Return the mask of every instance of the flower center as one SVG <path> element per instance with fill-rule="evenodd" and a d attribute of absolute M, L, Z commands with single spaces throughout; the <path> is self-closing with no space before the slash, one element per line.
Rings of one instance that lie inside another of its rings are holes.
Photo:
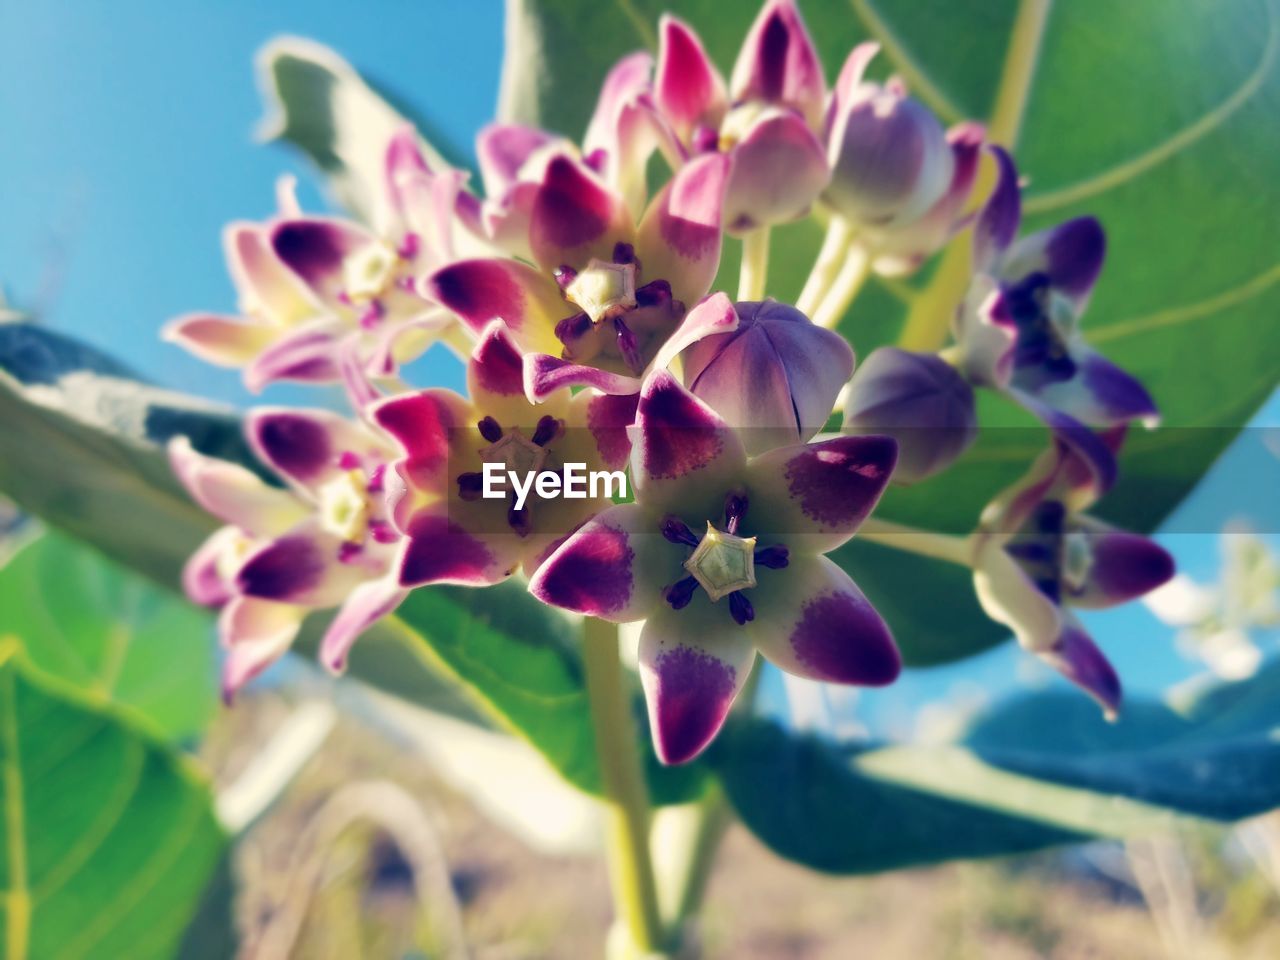
<path fill-rule="evenodd" d="M 636 263 L 614 263 L 592 258 L 586 268 L 577 274 L 563 290 L 567 299 L 582 308 L 594 324 L 621 314 L 636 306 Z"/>
<path fill-rule="evenodd" d="M 350 469 L 342 472 L 321 486 L 318 491 L 320 503 L 319 515 L 322 528 L 349 543 L 361 542 L 368 530 L 371 510 L 369 502 L 367 482 L 363 472 L 357 469 Z"/>
<path fill-rule="evenodd" d="M 377 241 L 365 245 L 344 259 L 343 266 L 343 292 L 352 303 L 358 305 L 367 304 L 381 296 L 392 283 L 401 261 L 398 251 L 381 241 Z"/>
<path fill-rule="evenodd" d="M 1011 314 L 1018 331 L 1014 354 L 1015 367 L 1035 367 L 1047 372 L 1052 380 L 1065 380 L 1074 375 L 1076 366 L 1070 355 L 1066 337 L 1056 315 L 1062 312 L 1052 289 L 1049 277 L 1041 272 L 1034 272 L 1006 291 Z"/>
<path fill-rule="evenodd" d="M 526 476 L 542 470 L 550 454 L 549 444 L 559 436 L 564 426 L 564 421 L 550 416 L 543 416 L 538 422 L 531 437 L 525 437 L 520 429 L 513 427 L 505 430 L 493 416 L 486 416 L 477 422 L 477 429 L 489 445 L 478 451 L 483 462 L 504 464 L 506 469 Z M 484 479 L 481 472 L 469 471 L 457 475 L 458 496 L 465 501 L 476 501 L 482 495 Z M 507 513 L 507 524 L 520 536 L 526 536 L 531 530 L 530 507 L 526 506 L 518 510 L 510 503 Z"/>
<path fill-rule="evenodd" d="M 747 136 L 765 111 L 771 109 L 771 105 L 762 101 L 752 100 L 740 104 L 731 108 L 720 125 L 717 146 L 721 152 L 728 152 Z"/>
<path fill-rule="evenodd" d="M 688 575 L 666 588 L 665 597 L 673 609 L 683 609 L 689 602 L 700 585 L 713 603 L 728 596 L 731 616 L 740 626 L 754 619 L 754 608 L 742 591 L 757 586 L 756 567 L 779 569 L 788 565 L 788 549 L 781 544 L 759 549 L 756 537 L 743 537 L 738 534 L 739 525 L 747 510 L 748 502 L 745 493 L 733 492 L 726 497 L 724 530 L 719 529 L 707 520 L 706 533 L 698 538 L 683 521 L 672 515 L 663 519 L 660 529 L 667 541 L 694 548 L 682 564 Z"/>

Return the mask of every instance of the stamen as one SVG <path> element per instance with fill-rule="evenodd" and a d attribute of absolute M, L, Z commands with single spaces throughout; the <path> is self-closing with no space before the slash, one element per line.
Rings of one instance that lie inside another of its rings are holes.
<path fill-rule="evenodd" d="M 554 331 L 556 338 L 566 346 L 570 347 L 588 333 L 593 325 L 590 317 L 585 312 L 573 315 L 558 322 Z"/>
<path fill-rule="evenodd" d="M 402 259 L 407 260 L 411 260 L 415 258 L 421 249 L 421 239 L 417 233 L 411 231 L 406 233 L 397 251 L 398 256 Z"/>
<path fill-rule="evenodd" d="M 483 475 L 478 472 L 467 472 L 459 475 L 456 480 L 460 499 L 470 502 L 480 498 L 483 486 Z"/>
<path fill-rule="evenodd" d="M 736 535 L 738 531 L 739 525 L 748 508 L 748 501 L 745 491 L 736 491 L 729 494 L 726 498 L 724 509 L 726 532 Z"/>
<path fill-rule="evenodd" d="M 562 265 L 554 271 L 554 278 L 562 290 L 570 285 L 577 278 L 577 271 L 571 267 L 566 265 Z"/>
<path fill-rule="evenodd" d="M 564 422 L 548 415 L 540 418 L 530 441 L 539 446 L 544 446 L 558 435 Z"/>
<path fill-rule="evenodd" d="M 491 416 L 486 416 L 477 423 L 477 427 L 482 437 L 487 441 L 491 443 L 497 443 L 503 436 L 503 431 L 499 423 Z"/>
<path fill-rule="evenodd" d="M 789 549 L 784 545 L 777 544 L 762 548 L 757 548 L 754 554 L 754 562 L 756 566 L 761 566 L 771 569 L 781 569 L 787 567 L 789 563 Z"/>
<path fill-rule="evenodd" d="M 668 515 L 661 522 L 660 529 L 664 537 L 670 542 L 696 548 L 700 542 L 698 538 L 682 520 L 673 515 Z"/>
<path fill-rule="evenodd" d="M 386 464 L 379 464 L 370 474 L 367 486 L 368 493 L 381 493 L 385 488 L 385 477 L 387 466 Z"/>
<path fill-rule="evenodd" d="M 339 456 L 337 462 L 338 467 L 343 470 L 350 470 L 357 469 L 360 465 L 360 458 L 354 451 L 343 451 Z"/>
<path fill-rule="evenodd" d="M 598 148 L 582 158 L 587 167 L 597 173 L 602 173 L 608 158 L 608 152 L 603 148 Z"/>
<path fill-rule="evenodd" d="M 632 244 L 620 241 L 615 246 L 612 259 L 614 263 L 621 264 L 633 264 L 637 262 L 635 254 L 635 250 Z"/>
<path fill-rule="evenodd" d="M 697 581 L 691 576 L 687 576 L 666 588 L 665 593 L 665 598 L 671 607 L 676 610 L 681 609 L 688 605 L 698 585 Z"/>
<path fill-rule="evenodd" d="M 519 536 L 523 537 L 528 535 L 531 529 L 531 519 L 530 512 L 528 508 L 517 510 L 513 507 L 508 509 L 508 524 Z"/>
<path fill-rule="evenodd" d="M 658 279 L 649 282 L 638 288 L 635 293 L 635 298 L 638 306 L 643 307 L 663 306 L 672 302 L 672 290 L 669 282 L 664 279 Z"/>
<path fill-rule="evenodd" d="M 381 544 L 387 544 L 396 542 L 399 538 L 399 535 L 393 527 L 388 523 L 384 521 L 371 521 L 369 525 L 370 536 L 377 542 Z"/>
<path fill-rule="evenodd" d="M 613 322 L 617 333 L 617 344 L 624 363 L 634 372 L 638 373 L 643 369 L 644 365 L 640 355 L 638 340 L 634 332 L 629 328 L 621 317 L 615 317 Z"/>
<path fill-rule="evenodd" d="M 339 545 L 338 552 L 338 562 L 345 564 L 352 564 L 359 556 L 363 552 L 363 548 L 360 544 L 348 541 L 344 541 Z"/>
<path fill-rule="evenodd" d="M 729 595 L 729 606 L 732 617 L 740 626 L 754 620 L 754 608 L 742 591 L 735 591 Z"/>
<path fill-rule="evenodd" d="M 691 139 L 692 152 L 698 154 L 716 151 L 718 146 L 719 134 L 717 130 L 705 125 L 700 125 L 693 132 Z"/>
<path fill-rule="evenodd" d="M 359 318 L 359 323 L 362 328 L 366 330 L 372 329 L 380 323 L 385 314 L 385 310 L 379 300 L 372 300 Z"/>

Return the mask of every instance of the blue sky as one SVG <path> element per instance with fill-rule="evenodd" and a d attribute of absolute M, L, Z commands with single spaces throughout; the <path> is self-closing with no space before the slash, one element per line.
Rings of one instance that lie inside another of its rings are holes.
<path fill-rule="evenodd" d="M 164 384 L 237 403 L 247 400 L 237 374 L 209 367 L 156 338 L 163 321 L 189 310 L 233 311 L 235 298 L 221 259 L 220 230 L 229 219 L 265 217 L 273 208 L 273 181 L 283 172 L 299 173 L 304 207 L 321 205 L 308 169 L 283 148 L 256 144 L 251 136 L 262 113 L 252 65 L 254 52 L 279 33 L 299 34 L 332 45 L 355 65 L 422 109 L 447 139 L 467 150 L 476 129 L 490 117 L 496 100 L 501 52 L 502 9 L 499 0 L 399 2 L 363 6 L 298 0 L 95 4 L 68 0 L 0 4 L 0 34 L 6 41 L 0 64 L 0 125 L 6 144 L 0 155 L 0 280 L 13 303 L 38 312 L 52 326 L 98 344 Z M 1275 470 L 1256 437 L 1247 438 L 1174 519 L 1170 529 L 1207 531 L 1164 538 L 1185 569 L 1206 578 L 1218 558 L 1215 531 L 1231 516 L 1265 513 L 1269 530 L 1280 530 L 1275 489 L 1256 482 L 1262 463 Z M 1157 691 L 1193 669 L 1173 653 L 1171 634 L 1138 604 L 1088 620 L 1134 690 Z M 875 714 L 888 721 L 966 681 L 1000 689 L 1016 684 L 1021 656 L 1011 644 L 962 665 L 910 674 L 905 682 L 877 696 Z M 430 356 L 422 378 L 458 386 L 460 368 L 446 355 Z M 1274 398 L 1257 422 L 1280 425 L 1280 399 Z M 270 399 L 299 399 L 302 392 L 285 390 Z"/>

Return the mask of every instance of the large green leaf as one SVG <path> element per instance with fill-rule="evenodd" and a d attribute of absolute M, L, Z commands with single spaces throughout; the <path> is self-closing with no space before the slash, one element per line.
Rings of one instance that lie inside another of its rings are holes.
<path fill-rule="evenodd" d="M 960 744 L 854 747 L 790 735 L 773 725 L 755 724 L 731 737 L 716 757 L 729 795 L 747 826 L 782 855 L 820 869 L 845 873 L 860 873 L 960 858 L 1006 854 L 1089 838 L 1129 836 L 1167 827 L 1176 816 L 1232 821 L 1280 806 L 1280 665 L 1273 665 L 1249 681 L 1213 688 L 1179 709 L 1153 702 L 1131 702 L 1117 724 L 1104 722 L 1093 704 L 1067 691 L 1017 698 L 980 717 Z"/>
<path fill-rule="evenodd" d="M 209 616 L 136 574 L 126 572 L 86 546 L 76 544 L 63 535 L 50 533 L 24 549 L 0 571 L 0 633 L 22 638 L 27 659 L 40 671 L 62 678 L 97 700 L 126 705 L 171 740 L 190 738 L 202 732 L 216 705 Z"/>
<path fill-rule="evenodd" d="M 9 959 L 112 957 L 165 958 L 172 954 L 225 845 L 225 836 L 214 818 L 208 788 L 184 763 L 111 710 L 96 707 L 67 688 L 37 679 L 15 663 L 11 643 L 0 666 L 0 824 L 0 887 L 5 891 L 2 938 Z"/>
<path fill-rule="evenodd" d="M 161 445 L 173 434 L 185 433 L 205 452 L 251 465 L 235 415 L 141 384 L 107 357 L 37 326 L 0 323 L 0 416 L 9 428 L 0 434 L 0 489 L 28 510 L 173 588 L 182 563 L 215 523 L 188 500 L 171 476 Z M 600 782 L 582 668 L 570 619 L 534 600 L 518 583 L 487 590 L 434 588 L 415 591 L 399 612 L 365 634 L 351 652 L 350 674 L 423 706 L 520 735 L 541 752 L 567 780 L 586 791 L 599 792 Z M 658 800 L 680 800 L 695 790 L 700 767 L 672 770 L 652 764 L 653 787 Z M 298 646 L 313 649 L 324 617 L 313 617 Z"/>
<path fill-rule="evenodd" d="M 1101 218 L 1109 234 L 1111 255 L 1084 327 L 1101 349 L 1150 385 L 1165 415 L 1163 431 L 1133 436 L 1124 457 L 1122 481 L 1100 511 L 1122 525 L 1151 531 L 1192 488 L 1280 379 L 1280 330 L 1262 321 L 1280 309 L 1280 184 L 1272 174 L 1277 135 L 1271 119 L 1280 100 L 1280 13 L 1274 0 L 1138 0 L 1074 0 L 1053 5 L 1025 100 L 1025 119 L 1015 146 L 1022 171 L 1029 177 L 1027 230 L 1089 212 Z M 695 24 L 721 68 L 729 68 L 757 5 L 695 0 L 633 0 L 609 5 L 579 0 L 509 0 L 511 31 L 503 87 L 508 116 L 580 135 L 602 75 L 619 54 L 654 43 L 656 16 L 668 7 Z M 802 0 L 802 8 L 832 77 L 853 44 L 871 38 L 883 43 L 882 67 L 899 72 L 946 121 L 991 118 L 1001 95 L 1003 69 L 1019 5 L 1013 0 Z M 984 425 L 1013 428 L 989 431 L 955 471 L 907 491 L 893 490 L 881 509 L 885 517 L 949 530 L 969 530 L 986 499 L 1017 476 L 1044 440 L 1030 419 L 986 402 Z M 893 624 L 910 663 L 952 660 L 999 641 L 1005 632 L 982 621 L 975 605 L 913 604 L 920 577 L 889 579 L 875 569 L 882 552 L 852 546 L 839 557 L 877 601 L 898 611 Z M 872 282 L 841 325 L 861 355 L 898 337 L 914 290 Z M 818 230 L 810 222 L 777 231 L 771 293 L 785 299 L 797 291 L 816 248 Z M 730 289 L 737 255 L 731 247 L 720 284 Z M 929 321 L 937 344 L 948 320 L 945 308 Z M 932 278 L 928 268 L 911 286 L 922 287 Z"/>

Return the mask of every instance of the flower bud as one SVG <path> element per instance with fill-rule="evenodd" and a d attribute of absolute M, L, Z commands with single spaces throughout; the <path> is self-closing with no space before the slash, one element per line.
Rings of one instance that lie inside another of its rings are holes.
<path fill-rule="evenodd" d="M 844 408 L 844 429 L 855 434 L 890 435 L 898 441 L 899 455 L 893 479 L 900 483 L 914 483 L 946 468 L 962 454 L 978 435 L 973 389 L 953 367 L 935 354 L 910 352 L 892 347 L 883 347 L 873 351 L 859 367 L 851 381 Z"/>
<path fill-rule="evenodd" d="M 906 95 L 900 81 L 892 80 L 884 86 L 864 81 L 862 75 L 876 48 L 864 45 L 851 52 L 834 91 L 826 122 L 827 154 L 832 177 L 823 197 L 837 212 L 856 224 L 878 227 L 907 223 L 921 216 L 943 196 L 952 180 L 953 155 L 941 124 L 928 108 Z"/>
<path fill-rule="evenodd" d="M 796 308 L 771 300 L 735 304 L 740 323 L 734 332 L 709 336 L 695 343 L 683 354 L 684 381 L 688 389 L 715 409 L 731 426 L 742 430 L 742 438 L 749 454 L 755 455 L 780 445 L 808 440 L 827 422 L 839 392 L 853 371 L 853 352 L 843 337 L 815 325 Z"/>

